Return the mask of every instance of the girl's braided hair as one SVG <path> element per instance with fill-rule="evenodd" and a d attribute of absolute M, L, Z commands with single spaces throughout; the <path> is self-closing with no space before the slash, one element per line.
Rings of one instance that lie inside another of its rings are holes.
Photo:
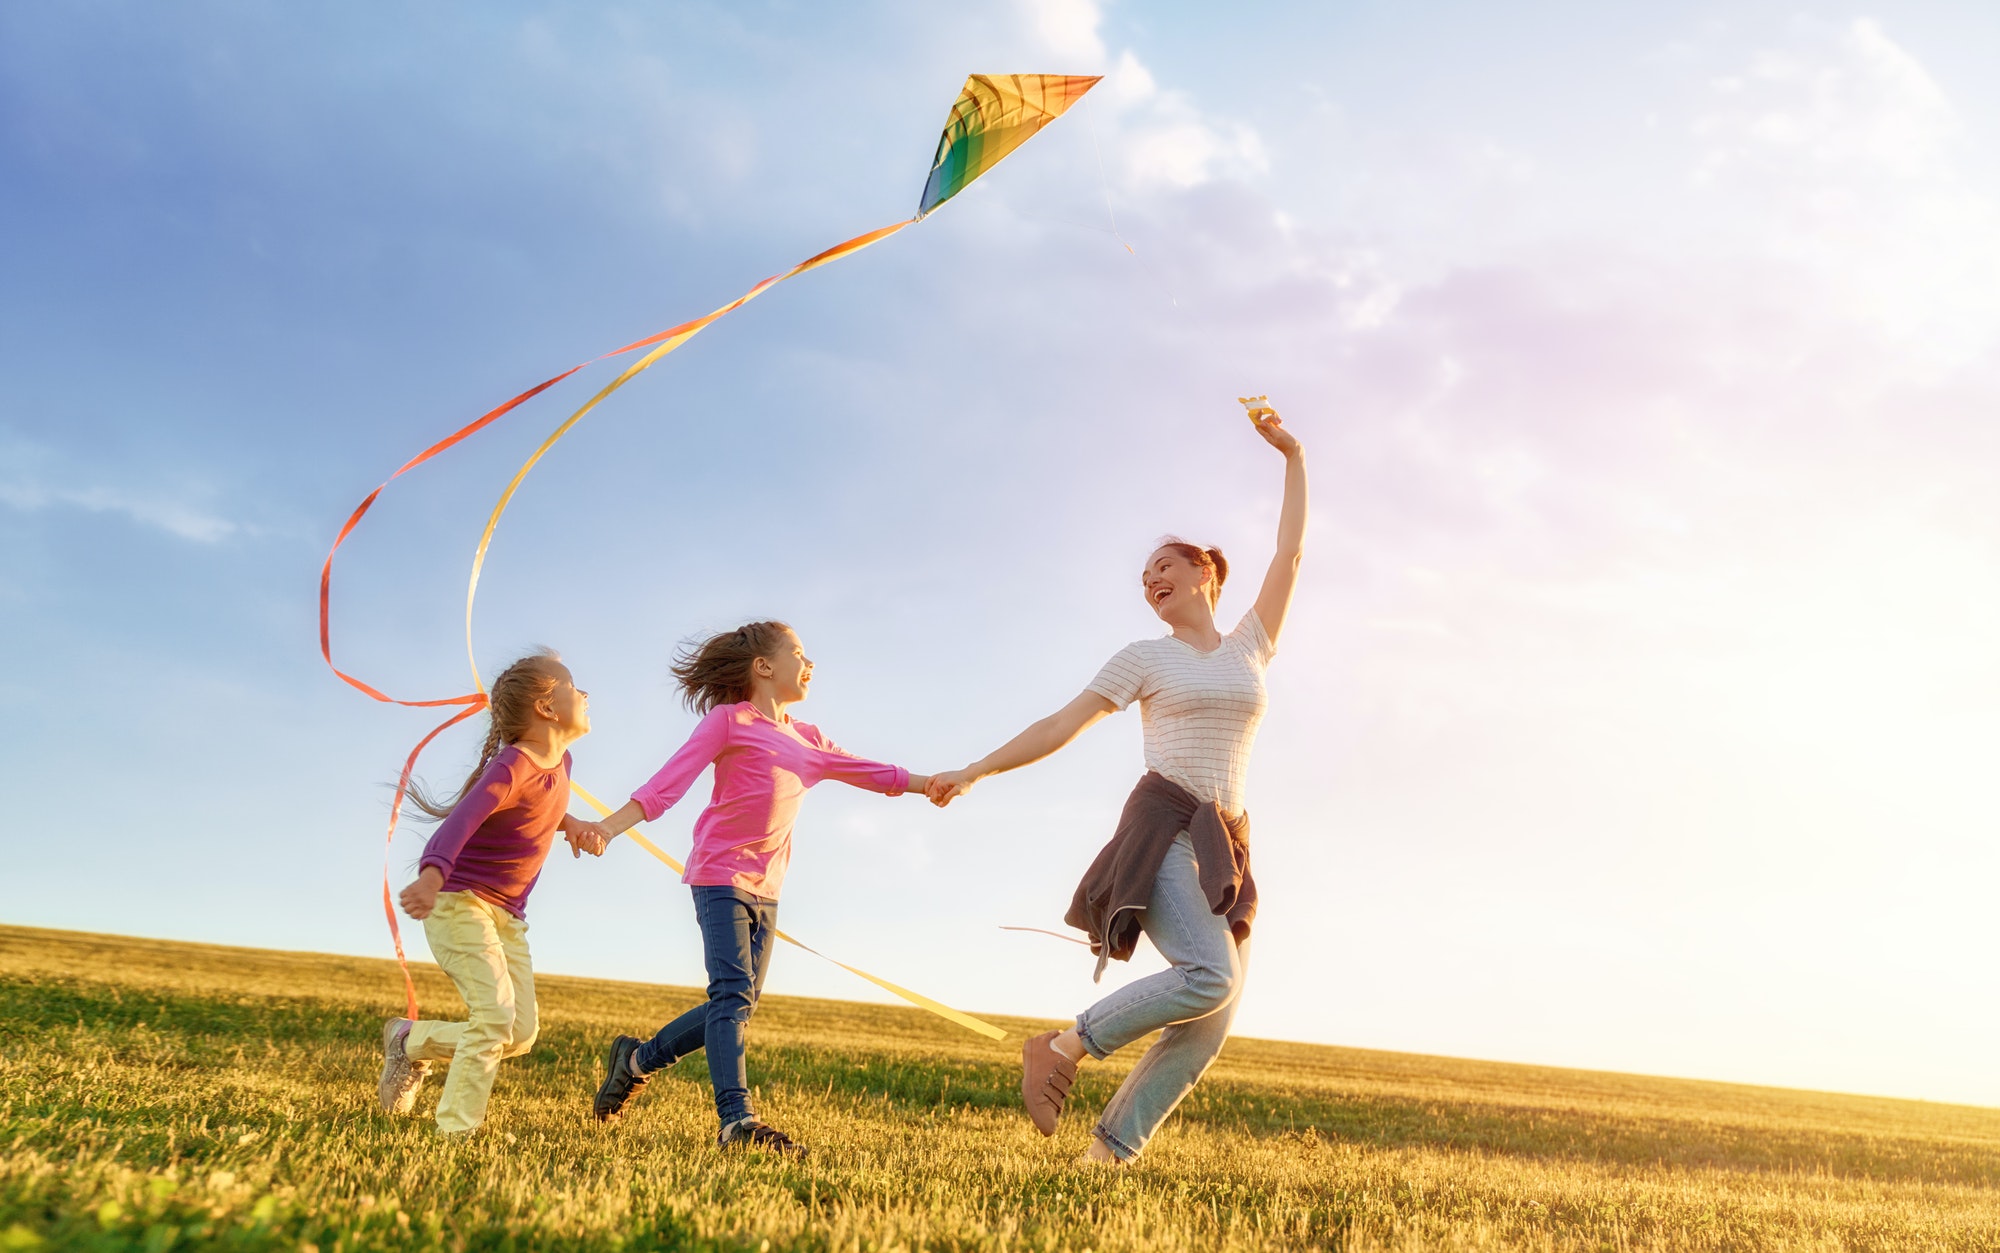
<path fill-rule="evenodd" d="M 488 703 L 488 728 L 477 762 L 461 787 L 448 801 L 432 796 L 413 778 L 407 792 L 411 805 L 432 819 L 443 819 L 462 800 L 502 748 L 523 737 L 533 726 L 536 704 L 553 696 L 561 680 L 559 654 L 544 647 L 510 664 L 492 681 Z"/>
<path fill-rule="evenodd" d="M 705 714 L 716 708 L 749 699 L 755 659 L 775 657 L 792 628 L 780 621 L 759 621 L 710 637 L 698 644 L 683 646 L 670 669 L 680 688 L 684 703 L 696 714 Z"/>

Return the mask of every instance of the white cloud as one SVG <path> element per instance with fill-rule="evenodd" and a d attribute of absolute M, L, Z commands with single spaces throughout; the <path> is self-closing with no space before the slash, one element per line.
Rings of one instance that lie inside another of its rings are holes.
<path fill-rule="evenodd" d="M 24 443 L 9 443 L 4 450 L 5 477 L 0 479 L 0 503 L 17 511 L 32 513 L 54 508 L 74 508 L 89 512 L 119 514 L 135 522 L 193 542 L 212 544 L 242 532 L 238 524 L 160 492 L 132 491 L 105 485 L 87 485 L 49 481 L 63 477 L 46 451 Z"/>
<path fill-rule="evenodd" d="M 1107 50 L 1097 32 L 1103 16 L 1096 0 L 1021 0 L 1037 38 L 1055 55 L 1077 59 L 1092 67 L 1103 64 Z"/>
<path fill-rule="evenodd" d="M 1104 73 L 1104 81 L 1096 91 L 1108 107 L 1109 144 L 1121 155 L 1114 159 L 1124 180 L 1135 190 L 1192 188 L 1222 177 L 1261 173 L 1268 167 L 1262 140 L 1253 127 L 1205 115 L 1184 92 L 1164 91 L 1133 50 L 1123 49 Z M 1110 56 L 1099 31 L 1104 15 L 1098 0 L 1020 0 L 1035 37 L 1053 55 L 1080 61 L 1089 68 L 1102 67 Z"/>
<path fill-rule="evenodd" d="M 1105 92 L 1115 108 L 1122 109 L 1150 100 L 1157 94 L 1157 85 L 1151 73 L 1129 49 L 1120 53 L 1118 60 L 1106 76 L 1106 82 L 1097 90 Z"/>
<path fill-rule="evenodd" d="M 1912 344 L 1930 361 L 1962 362 L 1986 350 L 2000 334 L 2000 206 L 1974 179 L 1976 148 L 1948 94 L 1917 58 L 1870 20 L 1857 20 L 1837 29 L 1801 25 L 1788 47 L 1761 54 L 1711 84 L 1709 108 L 1694 125 L 1704 146 L 1695 169 L 1696 182 L 1715 194 L 1745 197 L 1746 214 L 1763 226 L 1772 253 L 1809 267 L 1846 311 Z"/>
<path fill-rule="evenodd" d="M 1194 115 L 1191 110 L 1169 109 L 1165 119 L 1136 130 L 1126 141 L 1125 161 L 1127 176 L 1138 186 L 1162 185 L 1185 189 L 1209 182 L 1221 169 L 1236 172 L 1260 172 L 1267 167 L 1261 139 L 1251 127 L 1227 124 L 1218 125 Z"/>

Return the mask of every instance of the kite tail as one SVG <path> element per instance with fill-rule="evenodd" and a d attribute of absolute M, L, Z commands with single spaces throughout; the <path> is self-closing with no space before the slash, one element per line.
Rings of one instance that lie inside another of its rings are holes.
<path fill-rule="evenodd" d="M 409 1016 L 416 1019 L 417 1003 L 390 890 L 388 855 L 412 771 L 421 752 L 444 730 L 488 707 L 472 646 L 472 614 L 482 567 L 495 530 L 522 481 L 546 452 L 603 400 L 706 327 L 778 283 L 877 243 L 934 211 L 1063 112 L 1100 80 L 1095 77 L 1048 75 L 969 76 L 944 129 L 916 216 L 849 239 L 753 286 L 741 296 L 713 312 L 583 362 L 512 397 L 412 457 L 360 502 L 339 532 L 323 563 L 319 599 L 320 642 L 323 660 L 340 680 L 376 701 L 412 707 L 465 706 L 426 735 L 409 754 L 399 778 L 385 843 L 383 906 L 403 975 Z M 465 633 L 474 691 L 460 696 L 423 700 L 396 699 L 340 669 L 331 659 L 330 632 L 331 569 L 335 555 L 391 482 L 498 420 L 522 404 L 596 362 L 643 348 L 653 349 L 624 370 L 553 431 L 517 471 L 492 510 L 478 544 L 467 585 Z M 918 1005 L 980 1033 L 1000 1038 L 997 1028 L 842 963 L 834 963 Z M 648 843 L 646 848 L 671 865 L 673 861 Z"/>
<path fill-rule="evenodd" d="M 424 749 L 446 729 L 483 711 L 488 703 L 483 694 L 476 697 L 476 702 L 445 720 L 423 737 L 409 753 L 398 779 L 386 831 L 382 892 L 383 906 L 406 993 L 406 1016 L 413 1023 L 419 1019 L 418 1003 L 392 896 L 389 857 L 404 801 L 416 763 Z"/>

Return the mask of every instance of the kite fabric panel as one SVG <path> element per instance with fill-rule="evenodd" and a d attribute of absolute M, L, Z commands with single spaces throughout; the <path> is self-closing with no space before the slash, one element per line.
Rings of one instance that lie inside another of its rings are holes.
<path fill-rule="evenodd" d="M 944 128 L 916 217 L 923 218 L 994 166 L 1066 110 L 1100 80 L 1099 76 L 1027 75 L 975 75 L 968 78 Z"/>

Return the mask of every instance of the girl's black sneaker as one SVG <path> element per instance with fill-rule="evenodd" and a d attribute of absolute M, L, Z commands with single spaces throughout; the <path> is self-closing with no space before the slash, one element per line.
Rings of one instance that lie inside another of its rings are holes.
<path fill-rule="evenodd" d="M 792 1158 L 804 1158 L 808 1152 L 805 1146 L 798 1144 L 780 1131 L 751 1116 L 723 1127 L 718 1137 L 718 1147 L 725 1150 L 752 1147 Z"/>
<path fill-rule="evenodd" d="M 606 1055 L 606 1074 L 596 1093 L 593 1103 L 593 1113 L 598 1122 L 608 1121 L 618 1116 L 633 1094 L 648 1083 L 647 1077 L 633 1075 L 630 1060 L 642 1043 L 634 1037 L 621 1035 L 614 1038 Z"/>

